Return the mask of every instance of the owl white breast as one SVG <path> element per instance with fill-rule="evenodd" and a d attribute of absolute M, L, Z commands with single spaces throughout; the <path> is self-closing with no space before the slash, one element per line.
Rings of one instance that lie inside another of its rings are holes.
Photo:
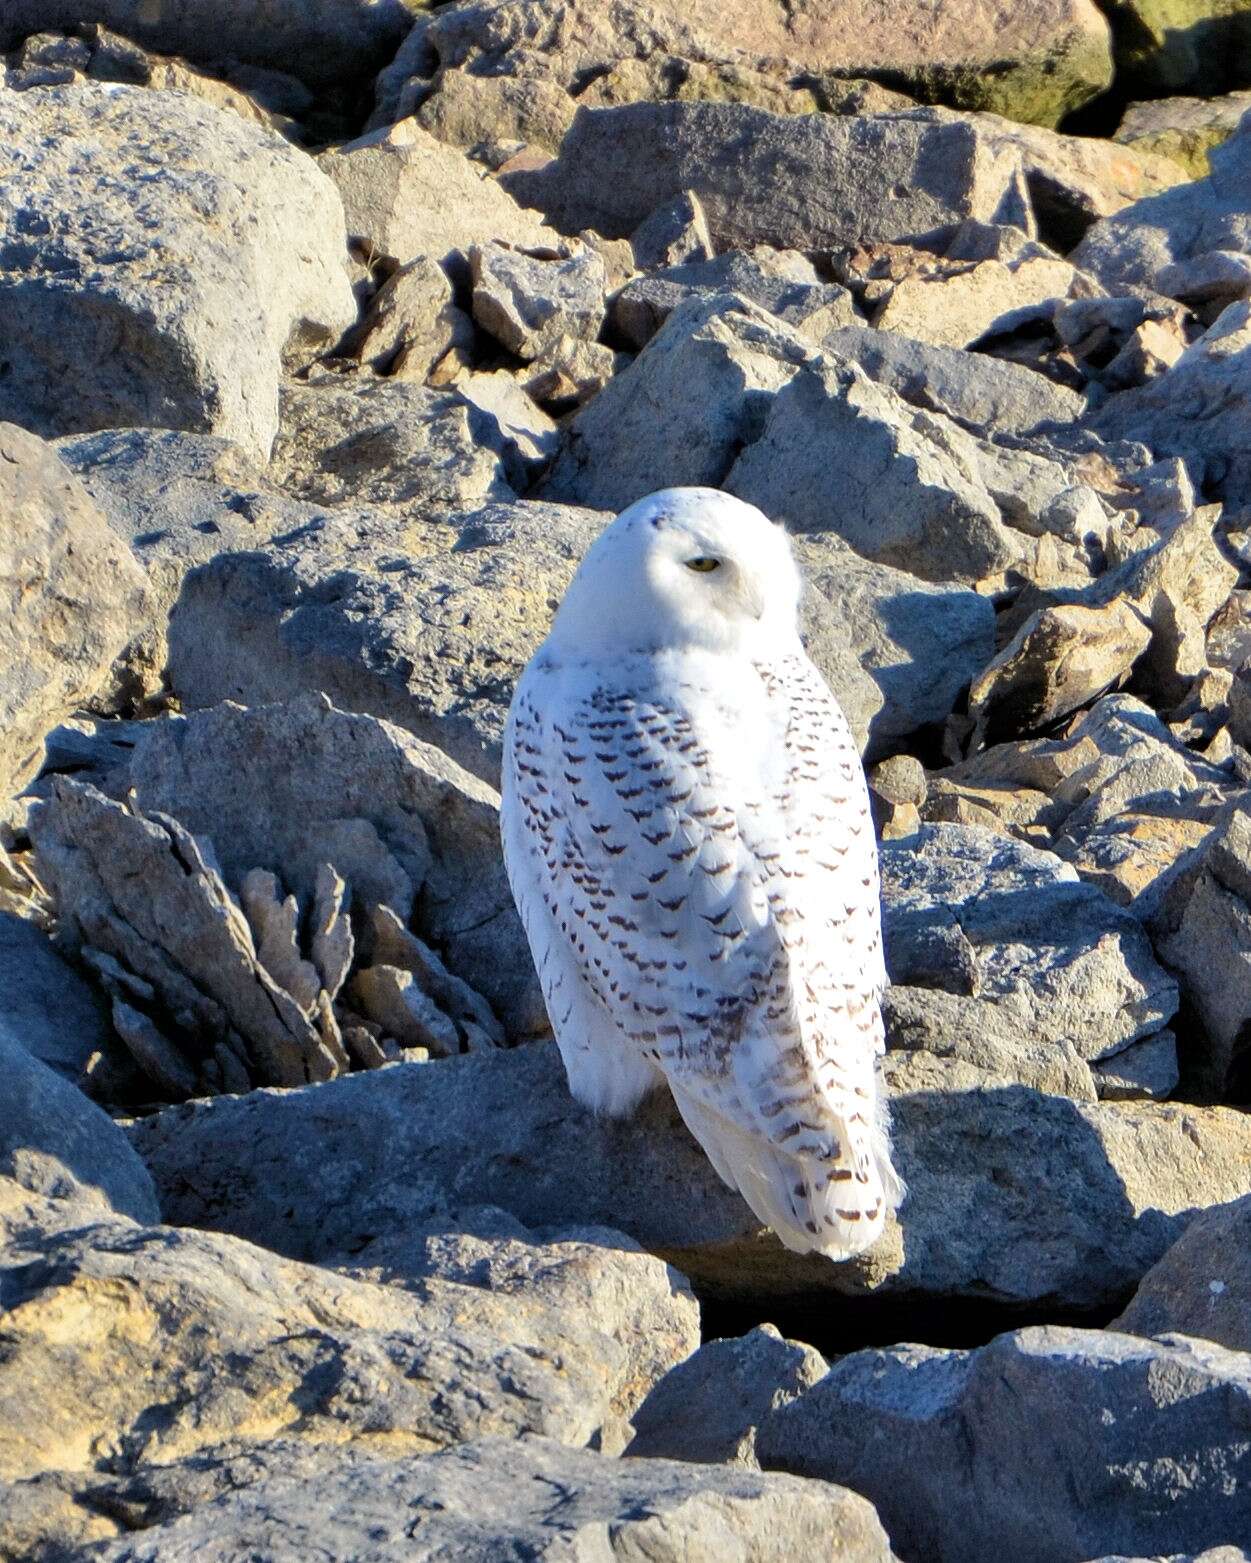
<path fill-rule="evenodd" d="M 842 1258 L 870 1246 L 903 1192 L 891 1165 L 876 1065 L 884 1044 L 878 998 L 884 985 L 876 853 L 863 772 L 845 719 L 798 640 L 799 579 L 786 536 L 756 509 L 711 489 L 673 489 L 648 497 L 620 515 L 590 548 L 541 647 L 519 681 L 505 737 L 502 827 L 506 863 L 574 1097 L 600 1112 L 627 1114 L 648 1090 L 665 1084 L 718 1173 L 791 1248 Z"/>

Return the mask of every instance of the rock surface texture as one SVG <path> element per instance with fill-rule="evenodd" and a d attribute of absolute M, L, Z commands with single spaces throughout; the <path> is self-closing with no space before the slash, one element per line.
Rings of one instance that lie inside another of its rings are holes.
<path fill-rule="evenodd" d="M 0 1563 L 514 1559 L 634 1563 L 1249 1563 L 1251 1386 L 1251 0 L 438 0 L 0 0 Z M 802 577 L 799 636 L 843 710 L 865 766 L 884 912 L 881 1095 L 905 1196 L 875 1245 L 844 1263 L 788 1251 L 714 1171 L 665 1088 L 620 1120 L 574 1102 L 502 858 L 499 791 L 509 702 L 587 552 L 619 511 L 668 485 L 721 489 L 785 527 Z"/>

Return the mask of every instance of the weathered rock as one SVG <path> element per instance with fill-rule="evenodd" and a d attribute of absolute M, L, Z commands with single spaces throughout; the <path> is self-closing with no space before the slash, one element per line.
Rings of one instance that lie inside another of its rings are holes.
<path fill-rule="evenodd" d="M 485 1208 L 460 1211 L 452 1223 L 440 1222 L 431 1229 L 386 1233 L 356 1253 L 333 1260 L 334 1268 L 353 1277 L 402 1288 L 422 1303 L 424 1321 L 432 1328 L 439 1319 L 491 1330 L 502 1339 L 542 1349 L 558 1343 L 576 1361 L 598 1365 L 607 1404 L 617 1425 L 606 1416 L 597 1446 L 604 1452 L 618 1452 L 640 1404 L 660 1380 L 699 1345 L 699 1308 L 684 1277 L 621 1234 L 606 1228 L 580 1226 L 536 1236 L 501 1210 Z"/>
<path fill-rule="evenodd" d="M 316 512 L 269 489 L 258 466 L 236 444 L 213 436 L 165 429 L 117 429 L 63 438 L 55 443 L 56 453 L 79 479 L 110 526 L 148 572 L 149 620 L 124 653 L 127 675 L 146 695 L 160 690 L 167 658 L 166 625 L 188 571 L 221 552 L 256 547 L 280 531 L 300 526 Z"/>
<path fill-rule="evenodd" d="M 901 334 L 852 325 L 827 333 L 820 345 L 824 353 L 857 364 L 870 379 L 893 390 L 909 404 L 923 410 L 945 414 L 974 432 L 1025 435 L 1047 424 L 1075 422 L 1082 414 L 1085 401 L 1079 394 L 1021 366 L 998 359 L 910 339 Z"/>
<path fill-rule="evenodd" d="M 829 331 L 852 324 L 858 319 L 850 293 L 839 285 L 819 283 L 814 267 L 801 256 L 757 248 L 755 252 L 732 251 L 712 259 L 674 265 L 628 283 L 612 300 L 611 317 L 613 327 L 633 348 L 643 348 L 677 306 L 699 292 L 731 292 L 752 301 L 808 339 L 818 343 Z"/>
<path fill-rule="evenodd" d="M 883 1008 L 888 1050 L 883 1071 L 893 1093 L 1020 1086 L 1079 1102 L 1093 1102 L 1098 1098 L 1093 1071 L 1069 1040 L 1042 1034 L 993 998 L 947 992 L 942 989 L 893 984 L 884 995 Z"/>
<path fill-rule="evenodd" d="M 73 1085 L 45 1065 L 16 1038 L 8 1020 L 0 1021 L 0 1070 L 5 1086 L 0 1102 L 0 1177 L 38 1195 L 79 1204 L 83 1201 L 142 1220 L 157 1220 L 157 1200 L 151 1177 L 121 1131 L 106 1114 Z"/>
<path fill-rule="evenodd" d="M 582 247 L 560 256 L 532 256 L 497 242 L 489 245 L 475 245 L 470 252 L 474 320 L 504 347 L 526 361 L 532 361 L 562 336 L 595 341 L 605 318 L 606 271 L 603 260 L 593 249 Z"/>
<path fill-rule="evenodd" d="M 283 388 L 281 424 L 269 469 L 269 480 L 302 499 L 335 506 L 357 499 L 418 514 L 427 507 L 471 508 L 488 500 L 513 497 L 510 476 L 523 486 L 526 468 L 520 451 L 500 422 L 455 391 L 436 390 L 391 379 L 352 379 L 305 384 L 291 382 Z"/>
<path fill-rule="evenodd" d="M 618 511 L 659 487 L 683 485 L 718 486 L 741 449 L 758 435 L 769 399 L 812 355 L 811 345 L 755 305 L 729 296 L 693 298 L 677 307 L 637 359 L 567 425 L 560 453 L 538 491 L 542 498 Z M 656 420 L 652 408 L 665 408 L 665 418 Z"/>
<path fill-rule="evenodd" d="M 1198 1337 L 1241 1352 L 1251 1350 L 1251 1203 L 1249 1197 L 1202 1212 L 1183 1235 L 1145 1275 L 1128 1307 L 1109 1327 L 1127 1333 L 1154 1337 L 1174 1333 Z"/>
<path fill-rule="evenodd" d="M 152 819 L 106 798 L 94 788 L 56 778 L 49 801 L 33 813 L 30 826 L 41 869 L 58 905 L 60 933 L 68 947 L 91 962 L 104 980 L 115 1003 L 115 1023 L 142 1066 L 169 1094 L 182 1095 L 202 1083 L 206 1089 L 246 1089 L 248 1082 L 290 1085 L 331 1076 L 348 1063 L 330 1005 L 335 993 L 314 993 L 311 1003 L 286 989 L 260 958 L 254 929 L 198 841 L 167 815 Z M 181 1050 L 153 1024 L 145 1024 L 134 1003 L 158 999 L 187 1042 Z"/>
<path fill-rule="evenodd" d="M 1180 1075 L 1176 1037 L 1170 1030 L 1163 1030 L 1090 1067 L 1100 1100 L 1116 1101 L 1144 1099 L 1164 1100 L 1178 1087 Z"/>
<path fill-rule="evenodd" d="M 555 160 L 540 169 L 502 175 L 505 185 L 521 202 L 538 208 L 563 232 L 593 228 L 611 237 L 626 237 L 662 202 L 692 190 L 702 202 L 717 249 L 748 248 L 757 244 L 811 251 L 864 242 L 932 237 L 954 229 L 963 218 L 1026 223 L 1028 216 L 1018 157 L 998 149 L 973 121 L 938 111 L 841 118 L 825 115 L 776 115 L 738 104 L 670 102 L 580 110 Z"/>
<path fill-rule="evenodd" d="M 974 440 L 942 417 L 915 410 L 893 392 L 868 380 L 855 367 L 818 363 L 801 369 L 773 398 L 758 439 L 749 444 L 723 481 L 727 489 L 781 522 L 803 532 L 834 532 L 866 558 L 907 569 L 926 579 L 976 581 L 1001 573 L 1021 551 L 1001 522 L 999 509 L 979 478 Z"/>
<path fill-rule="evenodd" d="M 405 922 L 416 909 L 416 926 L 468 983 L 486 994 L 508 1019 L 530 1024 L 542 1008 L 529 971 L 528 948 L 508 890 L 498 841 L 498 799 L 493 790 L 430 746 L 375 718 L 337 711 L 322 697 L 307 695 L 281 706 L 241 707 L 225 705 L 177 720 L 149 724 L 125 777 L 141 808 L 173 816 L 192 834 L 212 840 L 225 882 L 238 892 L 248 871 L 261 867 L 277 874 L 305 907 L 313 900 L 322 863 L 331 862 L 344 879 L 361 918 L 376 904 L 390 906 Z"/>
<path fill-rule="evenodd" d="M 703 206 L 693 191 L 684 191 L 656 208 L 629 236 L 636 268 L 641 272 L 711 260 L 715 252 Z"/>
<path fill-rule="evenodd" d="M 1078 878 L 1074 870 L 1049 853 L 978 829 L 927 825 L 912 841 L 884 846 L 881 855 L 888 971 L 896 982 L 977 997 L 1012 1017 L 1021 1035 L 1043 1040 L 1070 1041 L 1087 1060 L 1099 1060 L 1161 1030 L 1178 1007 L 1176 985 L 1154 960 L 1150 943 L 1138 921 Z"/>
<path fill-rule="evenodd" d="M 1213 98 L 1172 97 L 1128 104 L 1113 140 L 1137 150 L 1147 151 L 1172 159 L 1193 179 L 1201 179 L 1210 172 L 1209 151 L 1225 142 L 1237 129 L 1242 117 L 1251 107 L 1251 92 L 1244 91 Z"/>
<path fill-rule="evenodd" d="M 488 1563 L 511 1554 L 546 1563 L 577 1557 L 679 1563 L 702 1556 L 742 1558 L 743 1563 L 780 1563 L 833 1548 L 850 1563 L 893 1563 L 889 1543 L 869 1503 L 837 1487 L 779 1476 L 657 1461 L 617 1461 L 529 1436 L 525 1439 L 483 1438 L 426 1458 L 400 1459 L 379 1450 L 295 1451 L 280 1442 L 258 1458 L 200 1456 L 130 1485 L 137 1495 L 160 1492 L 155 1508 L 163 1523 L 96 1549 L 101 1563 L 224 1563 L 258 1547 L 277 1563 L 292 1563 L 315 1550 L 329 1563 L 355 1563 L 366 1555 L 380 1563 L 431 1563 L 453 1555 L 467 1563 Z"/>
<path fill-rule="evenodd" d="M 556 414 L 572 411 L 599 393 L 617 371 L 628 363 L 626 355 L 617 353 L 603 344 L 560 335 L 536 357 L 522 383 L 527 395 L 541 406 Z"/>
<path fill-rule="evenodd" d="M 869 719 L 869 755 L 877 754 L 923 727 L 944 722 L 966 685 L 994 651 L 994 612 L 987 598 L 955 585 L 936 585 L 890 567 L 866 561 L 835 536 L 825 535 L 795 538 L 795 551 L 809 585 L 808 604 L 828 603 L 830 620 L 844 628 L 857 665 L 870 675 L 881 691 L 883 706 Z M 810 651 L 832 679 L 834 671 L 814 643 L 820 633 L 820 617 L 809 609 L 802 620 Z"/>
<path fill-rule="evenodd" d="M 473 245 L 500 239 L 519 245 L 542 244 L 556 238 L 531 212 L 523 210 L 499 184 L 461 152 L 438 141 L 411 118 L 322 153 L 317 162 L 337 187 L 343 201 L 348 233 L 364 242 L 374 254 L 407 263 L 421 255 L 443 263 Z"/>
<path fill-rule="evenodd" d="M 235 438 L 249 453 L 266 458 L 277 426 L 278 383 L 282 364 L 304 364 L 335 340 L 356 314 L 343 254 L 342 208 L 333 187 L 302 154 L 276 135 L 187 97 L 122 86 L 87 86 L 0 93 L 0 135 L 8 154 L 0 164 L 0 190 L 8 216 L 0 232 L 0 278 L 5 294 L 0 350 L 11 367 L 0 390 L 0 414 L 46 435 L 124 425 L 184 428 Z M 95 149 L 87 165 L 80 158 L 86 143 Z"/>
<path fill-rule="evenodd" d="M 375 294 L 362 321 L 342 347 L 378 372 L 406 380 L 425 381 L 448 354 L 470 349 L 473 341 L 473 326 L 468 316 L 454 304 L 451 284 L 439 263 L 422 255 L 396 270 Z"/>
<path fill-rule="evenodd" d="M 67 1080 L 78 1083 L 91 1056 L 110 1047 L 112 1032 L 106 1008 L 95 990 L 62 958 L 44 930 L 7 912 L 0 915 L 0 1031 Z"/>
<path fill-rule="evenodd" d="M 1108 216 L 1134 201 L 1182 182 L 1185 176 L 1170 161 L 1149 148 L 1125 147 L 1094 137 L 1061 135 L 1040 126 L 1017 123 L 1015 118 L 991 121 L 985 116 L 978 123 L 1020 156 L 1031 203 L 1042 239 L 1063 253 L 1079 241 L 1094 220 Z"/>
<path fill-rule="evenodd" d="M 91 1473 L 103 1459 L 124 1471 L 173 1461 L 226 1441 L 242 1449 L 281 1437 L 338 1445 L 355 1439 L 410 1458 L 481 1434 L 539 1432 L 576 1446 L 587 1444 L 615 1414 L 611 1405 L 625 1354 L 617 1344 L 574 1316 L 559 1324 L 554 1309 L 537 1310 L 550 1338 L 535 1340 L 523 1302 L 514 1308 L 515 1329 L 502 1334 L 474 1316 L 475 1289 L 464 1286 L 460 1308 L 419 1299 L 407 1292 L 291 1262 L 231 1236 L 148 1226 L 98 1214 L 84 1226 L 20 1234 L 0 1258 L 0 1283 L 5 1301 L 6 1353 L 0 1372 L 0 1473 L 8 1480 L 46 1470 Z"/>
<path fill-rule="evenodd" d="M 125 649 L 145 631 L 151 609 L 142 570 L 127 547 L 116 538 L 89 495 L 42 440 L 13 425 L 0 424 L 0 621 L 0 797 L 16 792 L 38 768 L 44 736 L 75 708 L 96 701 L 107 707 L 124 692 L 116 663 Z"/>
<path fill-rule="evenodd" d="M 1105 439 L 1134 438 L 1148 444 L 1157 456 L 1180 455 L 1186 462 L 1197 486 L 1235 506 L 1251 503 L 1251 461 L 1240 438 L 1251 406 L 1251 298 L 1230 304 L 1197 342 L 1187 349 L 1169 369 L 1146 384 L 1120 393 L 1095 413 L 1090 423 Z"/>
<path fill-rule="evenodd" d="M 758 1469 L 754 1448 L 757 1428 L 773 1409 L 794 1399 L 825 1377 L 829 1364 L 813 1347 L 785 1339 L 768 1323 L 739 1338 L 713 1340 L 670 1371 L 654 1388 L 634 1416 L 635 1437 L 625 1452 L 629 1457 L 662 1458 Z"/>
<path fill-rule="evenodd" d="M 1072 0 L 1050 0 L 1026 16 L 1004 19 L 976 0 L 932 14 L 913 4 L 894 7 L 888 14 L 862 0 L 842 8 L 835 17 L 811 2 L 790 8 L 778 0 L 757 0 L 731 12 L 706 0 L 676 10 L 644 0 L 632 0 L 609 17 L 585 0 L 567 7 L 555 28 L 547 0 L 520 0 L 503 8 L 471 4 L 423 21 L 409 47 L 410 69 L 426 92 L 434 87 L 433 103 L 463 75 L 549 80 L 574 94 L 592 87 L 613 93 L 611 101 L 674 96 L 740 99 L 768 106 L 784 100 L 787 83 L 819 81 L 830 108 L 845 114 L 858 108 L 836 101 L 845 78 L 879 76 L 916 94 L 970 108 L 999 110 L 1015 118 L 1051 125 L 1107 85 L 1111 78 L 1108 27 L 1093 6 Z M 811 111 L 813 94 L 790 91 L 799 113 Z"/>
<path fill-rule="evenodd" d="M 378 78 L 378 107 L 370 123 L 378 127 L 404 118 L 416 103 L 416 121 L 439 141 L 462 149 L 476 160 L 494 169 L 505 163 L 521 148 L 555 153 L 577 110 L 574 101 L 555 83 L 536 77 L 475 76 L 461 71 L 447 72 L 433 96 L 428 93 L 429 84 L 419 77 L 402 79 L 396 98 L 382 84 L 405 57 L 402 49 L 391 67 Z"/>
<path fill-rule="evenodd" d="M 1247 150 L 1251 129 L 1246 127 L 1209 153 L 1210 173 L 1207 177 L 1143 199 L 1096 223 L 1069 257 L 1076 266 L 1094 275 L 1112 294 L 1149 287 L 1161 291 L 1166 267 L 1215 251 L 1246 252 L 1251 245 L 1251 212 L 1246 171 Z"/>
<path fill-rule="evenodd" d="M 1043 609 L 1033 614 L 974 682 L 970 691 L 969 712 L 975 723 L 975 742 L 988 742 L 1045 727 L 1120 683 L 1151 641 L 1151 632 L 1139 614 L 1126 603 L 1117 601 L 1102 607 L 1064 606 Z"/>
<path fill-rule="evenodd" d="M 1215 92 L 1247 85 L 1245 59 L 1251 40 L 1251 20 L 1245 0 L 1112 0 L 1108 10 L 1113 29 L 1118 77 L 1136 89 L 1158 96 L 1187 91 Z"/>
<path fill-rule="evenodd" d="M 904 1345 L 845 1357 L 818 1386 L 772 1414 L 758 1432 L 757 1449 L 762 1465 L 846 1483 L 875 1502 L 902 1557 L 939 1563 L 989 1563 L 1009 1550 L 1024 1563 L 1076 1563 L 1111 1550 L 1155 1554 L 1241 1539 L 1251 1521 L 1245 1427 L 1251 1404 L 1251 1373 L 1244 1355 L 1178 1336 L 1156 1343 L 1121 1334 L 1049 1326 L 1019 1330 L 970 1352 Z"/>
<path fill-rule="evenodd" d="M 449 526 L 408 522 L 398 536 L 346 519 L 324 519 L 257 552 L 221 556 L 189 578 L 170 626 L 171 680 L 185 707 L 205 707 L 229 698 L 250 706 L 287 701 L 304 692 L 324 691 L 339 708 L 383 717 L 443 751 L 474 774 L 494 781 L 507 706 L 513 682 L 546 633 L 552 612 L 604 518 L 588 511 L 533 503 L 490 506 Z"/>
<path fill-rule="evenodd" d="M 312 1090 L 218 1098 L 165 1111 L 129 1131 L 161 1189 L 166 1218 L 252 1236 L 293 1257 L 323 1261 L 392 1234 L 398 1238 L 468 1204 L 491 1202 L 533 1228 L 592 1222 L 611 1225 L 681 1268 L 702 1292 L 736 1300 L 787 1299 L 830 1308 L 837 1293 L 872 1313 L 875 1296 L 974 1298 L 1006 1308 L 1104 1308 L 1123 1299 L 1198 1209 L 1250 1192 L 1251 1125 L 1235 1110 L 1152 1103 L 1082 1103 L 978 1077 L 942 1090 L 943 1060 L 935 1057 L 928 1085 L 893 1100 L 898 1165 L 911 1191 L 901 1223 L 866 1260 L 840 1266 L 792 1255 L 762 1233 L 745 1205 L 721 1183 L 664 1098 L 625 1123 L 597 1119 L 571 1103 L 556 1048 L 536 1045 L 347 1076 Z M 311 1162 L 336 1171 L 333 1182 L 303 1175 Z"/>
<path fill-rule="evenodd" d="M 29 32 L 55 27 L 71 27 L 83 21 L 99 22 L 159 52 L 207 62 L 228 58 L 287 71 L 297 64 L 301 79 L 327 86 L 377 70 L 395 50 L 411 22 L 414 7 L 404 1 L 376 6 L 364 0 L 327 0 L 311 8 L 297 0 L 268 0 L 263 8 L 245 15 L 223 10 L 209 0 L 193 0 L 176 8 L 151 8 L 130 0 L 12 0 L 0 21 L 0 50 L 9 49 Z"/>
<path fill-rule="evenodd" d="M 987 336 L 1005 333 L 1034 318 L 1045 318 L 1060 299 L 1085 296 L 1091 284 L 1070 263 L 1059 259 L 1029 258 L 1011 267 L 997 260 L 982 261 L 955 275 L 933 278 L 918 277 L 901 280 L 872 319 L 874 327 L 940 346 L 967 348 Z"/>
<path fill-rule="evenodd" d="M 1224 818 L 1209 834 L 1186 872 L 1177 876 L 1165 887 L 1151 924 L 1161 958 L 1178 973 L 1183 992 L 1201 1025 L 1188 1050 L 1187 1064 L 1200 1088 L 1221 1095 L 1246 1052 L 1251 1004 L 1251 816 L 1242 805 L 1228 809 Z"/>

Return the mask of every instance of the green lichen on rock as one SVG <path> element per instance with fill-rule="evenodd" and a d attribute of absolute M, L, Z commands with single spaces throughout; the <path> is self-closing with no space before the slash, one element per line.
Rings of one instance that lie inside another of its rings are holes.
<path fill-rule="evenodd" d="M 1210 172 L 1209 153 L 1233 135 L 1243 115 L 1251 110 L 1251 90 L 1213 98 L 1180 97 L 1130 104 L 1114 137 L 1116 141 L 1135 149 L 1168 157 L 1185 169 L 1193 179 L 1203 178 Z"/>
<path fill-rule="evenodd" d="M 1117 75 L 1133 91 L 1151 95 L 1185 92 L 1216 93 L 1251 85 L 1251 0 L 1100 0 L 1114 28 Z"/>

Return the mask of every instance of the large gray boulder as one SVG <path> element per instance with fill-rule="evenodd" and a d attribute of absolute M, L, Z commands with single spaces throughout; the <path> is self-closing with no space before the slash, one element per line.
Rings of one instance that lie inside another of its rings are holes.
<path fill-rule="evenodd" d="M 0 705 L 0 797 L 10 797 L 39 767 L 44 736 L 75 709 L 98 699 L 106 708 L 123 694 L 124 683 L 118 663 L 125 649 L 146 631 L 150 606 L 143 572 L 127 545 L 116 537 L 89 496 L 44 441 L 14 425 L 0 424 Z"/>
<path fill-rule="evenodd" d="M 511 193 L 567 233 L 592 228 L 609 237 L 625 238 L 663 202 L 690 190 L 699 196 L 718 249 L 764 245 L 809 251 L 863 243 L 931 238 L 950 232 L 965 218 L 1028 225 L 1028 204 L 1017 154 L 1001 148 L 970 119 L 936 110 L 867 116 L 778 115 L 737 103 L 643 102 L 616 108 L 581 109 L 550 165 L 500 176 Z"/>
<path fill-rule="evenodd" d="M 781 522 L 804 532 L 834 532 L 866 558 L 908 570 L 930 580 L 978 581 L 1001 573 L 1022 552 L 1002 523 L 999 507 L 980 478 L 973 438 L 941 416 L 916 411 L 889 389 L 871 382 L 857 368 L 818 362 L 796 373 L 772 400 L 759 437 L 743 452 L 724 479 L 725 488 Z"/>
<path fill-rule="evenodd" d="M 219 433 L 265 460 L 277 427 L 279 377 L 283 364 L 304 364 L 334 342 L 356 315 L 346 269 L 342 205 L 333 186 L 302 153 L 275 133 L 189 97 L 114 84 L 0 93 L 0 295 L 0 352 L 10 367 L 0 386 L 0 414 L 48 436 L 133 424 Z"/>
<path fill-rule="evenodd" d="M 911 1563 L 993 1563 L 1008 1554 L 1024 1563 L 1077 1563 L 1112 1552 L 1153 1556 L 1246 1539 L 1251 1525 L 1250 1454 L 1245 1429 L 1251 1410 L 1251 1365 L 1244 1354 L 1177 1335 L 1156 1343 L 1122 1334 L 1052 1326 L 1023 1329 L 968 1352 L 914 1345 L 857 1353 L 841 1360 L 821 1383 L 767 1418 L 757 1436 L 761 1465 L 844 1483 L 875 1501 L 897 1552 Z"/>
<path fill-rule="evenodd" d="M 533 1228 L 591 1222 L 612 1226 L 679 1266 L 703 1293 L 737 1301 L 790 1300 L 828 1309 L 836 1293 L 867 1321 L 886 1294 L 920 1300 L 972 1298 L 1006 1308 L 1100 1309 L 1124 1297 L 1199 1209 L 1250 1192 L 1251 1125 L 1236 1110 L 1137 1103 L 1075 1103 L 936 1057 L 921 1084 L 893 1095 L 897 1164 L 910 1189 L 899 1223 L 864 1260 L 838 1265 L 815 1256 L 794 1256 L 762 1231 L 738 1196 L 722 1185 L 664 1095 L 624 1123 L 595 1118 L 572 1103 L 555 1046 L 534 1044 L 426 1065 L 400 1065 L 309 1089 L 188 1103 L 137 1123 L 130 1133 L 161 1189 L 166 1219 L 247 1236 L 295 1257 L 323 1262 L 353 1253 L 380 1236 L 414 1230 L 467 1204 L 490 1202 Z M 310 1180 L 305 1168 L 314 1163 L 334 1175 Z"/>
<path fill-rule="evenodd" d="M 58 1198 L 84 1199 L 142 1221 L 157 1220 L 156 1195 L 151 1178 L 119 1127 L 78 1089 L 35 1057 L 14 1035 L 7 1019 L 0 1018 L 0 1073 L 5 1085 L 0 1097 L 0 1175 L 35 1193 Z"/>
<path fill-rule="evenodd" d="M 740 450 L 758 437 L 773 395 L 814 357 L 814 346 L 758 306 L 736 296 L 716 293 L 687 299 L 675 308 L 638 358 L 610 381 L 606 388 L 565 427 L 558 457 L 537 491 L 545 499 L 618 511 L 661 486 L 719 486 Z M 654 407 L 665 408 L 663 419 L 655 418 Z"/>
<path fill-rule="evenodd" d="M 299 1563 L 313 1552 L 330 1563 L 438 1563 L 453 1556 L 461 1563 L 494 1563 L 509 1556 L 548 1563 L 577 1559 L 607 1563 L 677 1563 L 734 1557 L 744 1563 L 783 1563 L 836 1551 L 848 1563 L 892 1563 L 893 1552 L 871 1506 L 853 1494 L 822 1482 L 658 1461 L 621 1462 L 559 1446 L 547 1439 L 487 1437 L 426 1458 L 401 1459 L 383 1450 L 294 1448 L 280 1441 L 258 1457 L 185 1460 L 143 1482 L 150 1527 L 89 1551 L 101 1563 L 230 1563 L 246 1551 L 259 1551 L 274 1563 Z M 119 1499 L 140 1484 L 108 1483 Z"/>
<path fill-rule="evenodd" d="M 1197 1087 L 1216 1096 L 1223 1095 L 1246 1065 L 1248 1038 L 1247 1022 L 1251 1015 L 1251 816 L 1244 797 L 1231 805 L 1180 869 L 1160 889 L 1150 924 L 1161 958 L 1177 972 L 1183 992 L 1200 1025 L 1188 1062 Z"/>
<path fill-rule="evenodd" d="M 893 331 L 883 331 L 851 324 L 828 333 L 819 344 L 824 353 L 857 365 L 870 379 L 894 391 L 913 407 L 946 415 L 981 434 L 1027 435 L 1043 425 L 1071 423 L 1081 416 L 1086 402 L 1080 394 L 1020 365 L 986 355 L 919 341 Z"/>
<path fill-rule="evenodd" d="M 864 559 L 838 537 L 828 534 L 793 538 L 793 545 L 808 584 L 808 607 L 801 622 L 810 653 L 843 695 L 850 681 L 838 678 L 817 644 L 823 619 L 843 629 L 856 665 L 871 677 L 881 693 L 881 708 L 869 718 L 866 758 L 873 759 L 919 729 L 945 721 L 964 689 L 993 653 L 995 615 L 989 599 L 958 584 L 935 584 L 903 571 Z"/>

